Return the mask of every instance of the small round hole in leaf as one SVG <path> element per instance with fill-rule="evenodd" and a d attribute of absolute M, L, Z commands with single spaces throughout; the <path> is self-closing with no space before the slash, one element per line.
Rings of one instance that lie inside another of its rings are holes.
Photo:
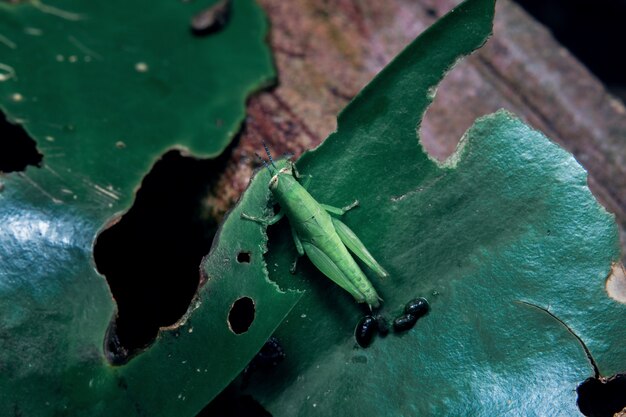
<path fill-rule="evenodd" d="M 232 306 L 228 316 L 228 320 L 229 328 L 236 334 L 243 334 L 248 330 L 254 319 L 255 315 L 255 308 L 253 300 L 248 297 L 242 297 L 235 301 Z"/>
<path fill-rule="evenodd" d="M 237 256 L 237 262 L 242 263 L 250 263 L 251 259 L 251 253 L 242 251 L 243 252 L 239 252 Z"/>

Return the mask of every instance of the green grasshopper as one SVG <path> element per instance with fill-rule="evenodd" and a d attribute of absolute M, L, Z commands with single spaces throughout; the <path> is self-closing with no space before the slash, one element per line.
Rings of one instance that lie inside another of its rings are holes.
<path fill-rule="evenodd" d="M 279 170 L 274 163 L 268 148 L 264 145 L 270 164 L 259 157 L 272 176 L 268 186 L 281 208 L 280 212 L 270 218 L 263 219 L 241 214 L 242 218 L 266 225 L 273 225 L 285 215 L 289 218 L 292 235 L 299 256 L 306 254 L 314 265 L 326 276 L 353 296 L 358 303 L 367 303 L 371 309 L 379 307 L 382 300 L 371 283 L 350 254 L 348 249 L 377 274 L 382 279 L 389 275 L 378 263 L 351 229 L 338 219 L 329 215 L 331 213 L 339 216 L 359 205 L 358 200 L 343 208 L 337 208 L 317 202 L 306 189 L 306 183 L 300 184 L 300 176 L 293 162 L 287 161 L 287 166 Z M 292 272 L 295 272 L 296 259 L 292 267 Z"/>

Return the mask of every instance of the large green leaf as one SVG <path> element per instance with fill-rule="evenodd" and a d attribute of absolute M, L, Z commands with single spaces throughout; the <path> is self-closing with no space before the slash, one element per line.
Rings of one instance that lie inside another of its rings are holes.
<path fill-rule="evenodd" d="M 42 167 L 2 176 L 0 199 L 0 398 L 0 415 L 109 415 L 192 416 L 238 374 L 297 300 L 298 294 L 284 294 L 266 280 L 259 253 L 251 259 L 252 273 L 242 275 L 236 256 L 222 257 L 241 238 L 262 243 L 263 237 L 251 224 L 252 232 L 224 226 L 224 232 L 238 238 L 220 241 L 206 260 L 211 292 L 200 292 L 183 322 L 176 329 L 163 332 L 151 348 L 122 367 L 108 364 L 103 349 L 106 329 L 116 310 L 105 279 L 95 271 L 92 250 L 95 237 L 108 221 L 128 210 L 142 179 L 162 153 L 174 147 L 205 156 L 220 154 L 240 127 L 246 96 L 274 78 L 270 55 L 264 40 L 267 24 L 260 8 L 251 0 L 234 0 L 230 21 L 222 31 L 205 37 L 194 37 L 188 28 L 191 17 L 206 4 L 187 4 L 183 2 L 41 2 L 35 1 L 12 4 L 0 1 L 0 105 L 10 120 L 21 124 L 36 141 L 44 157 Z M 256 319 L 246 334 L 234 335 L 228 327 L 227 319 L 232 303 L 243 294 L 256 301 Z"/>
<path fill-rule="evenodd" d="M 267 24 L 261 11 L 252 0 L 233 1 L 231 20 L 221 32 L 203 37 L 194 36 L 189 29 L 192 16 L 207 5 L 175 1 L 156 4 L 149 1 L 78 2 L 70 0 L 60 0 L 49 4 L 34 0 L 16 3 L 0 2 L 0 64 L 0 106 L 10 120 L 20 123 L 38 142 L 38 149 L 44 154 L 46 167 L 62 177 L 56 186 L 43 186 L 54 200 L 71 201 L 75 195 L 82 199 L 84 193 L 99 194 L 95 186 L 112 186 L 119 202 L 118 210 L 127 206 L 134 190 L 159 155 L 175 146 L 199 156 L 216 156 L 223 150 L 238 130 L 244 115 L 245 99 L 250 92 L 270 82 L 274 75 L 269 52 L 264 40 Z"/>
<path fill-rule="evenodd" d="M 301 174 L 313 176 L 308 190 L 321 202 L 340 207 L 358 199 L 361 205 L 343 217 L 391 275 L 384 283 L 370 275 L 384 302 L 382 311 L 390 317 L 400 314 L 405 303 L 416 296 L 428 297 L 432 309 L 411 331 L 377 339 L 368 350 L 356 346 L 353 327 L 365 312 L 353 299 L 304 260 L 295 278 L 288 271 L 296 252 L 286 223 L 271 230 L 267 259 L 271 278 L 283 286 L 307 291 L 277 331 L 287 355 L 285 362 L 270 373 L 256 375 L 247 390 L 275 416 L 341 415 L 346 416 L 414 415 L 578 415 L 576 387 L 595 372 L 580 340 L 585 343 L 604 376 L 626 370 L 626 307 L 608 297 L 604 285 L 612 264 L 620 258 L 615 220 L 596 201 L 587 187 L 585 172 L 572 156 L 504 110 L 478 120 L 463 138 L 457 152 L 443 165 L 429 158 L 416 137 L 422 115 L 433 97 L 432 91 L 457 58 L 480 46 L 490 34 L 494 0 L 472 0 L 465 2 L 425 32 L 365 88 L 338 117 L 338 130 L 317 149 L 307 153 L 297 162 Z"/>

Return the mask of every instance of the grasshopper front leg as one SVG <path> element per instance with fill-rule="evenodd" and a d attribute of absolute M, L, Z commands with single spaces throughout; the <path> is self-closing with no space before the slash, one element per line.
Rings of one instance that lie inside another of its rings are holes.
<path fill-rule="evenodd" d="M 341 216 L 347 212 L 348 211 L 358 206 L 360 201 L 356 200 L 355 201 L 347 206 L 340 208 L 324 204 L 320 204 L 322 208 L 328 212 L 337 215 Z"/>
<path fill-rule="evenodd" d="M 281 210 L 280 212 L 269 218 L 263 218 L 255 217 L 248 215 L 244 213 L 241 213 L 240 217 L 243 219 L 253 221 L 261 224 L 265 226 L 273 225 L 274 224 L 284 217 L 284 212 Z"/>
<path fill-rule="evenodd" d="M 241 212 L 241 218 L 247 220 L 253 221 L 261 224 L 265 226 L 269 226 L 274 224 L 278 222 L 284 215 L 284 211 L 281 210 L 280 212 L 273 216 L 269 218 L 260 218 L 251 216 Z M 295 229 L 291 227 L 291 232 L 298 254 L 289 270 L 293 274 L 295 273 L 297 264 L 298 258 L 304 255 L 305 253 L 304 249 Z"/>
<path fill-rule="evenodd" d="M 297 234 L 296 230 L 292 227 L 291 229 L 292 237 L 298 253 L 290 269 L 291 274 L 295 274 L 298 258 L 304 255 L 305 253 L 302 243 Z"/>

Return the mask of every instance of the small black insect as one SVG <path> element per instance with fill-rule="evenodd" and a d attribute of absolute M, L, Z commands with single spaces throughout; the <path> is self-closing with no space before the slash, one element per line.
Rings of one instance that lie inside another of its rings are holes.
<path fill-rule="evenodd" d="M 405 305 L 404 312 L 406 314 L 411 314 L 419 318 L 423 316 L 428 312 L 429 308 L 428 301 L 424 298 L 417 298 L 410 301 Z"/>
<path fill-rule="evenodd" d="M 365 348 L 369 346 L 372 342 L 376 332 L 378 328 L 378 324 L 376 319 L 370 315 L 366 315 L 358 323 L 355 330 L 355 338 L 357 342 L 361 347 Z"/>
<path fill-rule="evenodd" d="M 394 331 L 399 332 L 406 331 L 412 328 L 416 324 L 418 317 L 412 314 L 406 314 L 406 313 L 394 319 L 393 323 Z"/>
<path fill-rule="evenodd" d="M 377 322 L 378 332 L 381 337 L 386 337 L 389 332 L 389 323 L 387 317 L 381 314 L 379 314 L 375 316 L 376 322 Z"/>
<path fill-rule="evenodd" d="M 286 355 L 279 341 L 276 337 L 272 336 L 266 342 L 257 354 L 245 368 L 242 375 L 242 388 L 245 388 L 248 384 L 252 373 L 258 370 L 268 370 L 273 368 L 279 364 L 286 356 Z"/>

